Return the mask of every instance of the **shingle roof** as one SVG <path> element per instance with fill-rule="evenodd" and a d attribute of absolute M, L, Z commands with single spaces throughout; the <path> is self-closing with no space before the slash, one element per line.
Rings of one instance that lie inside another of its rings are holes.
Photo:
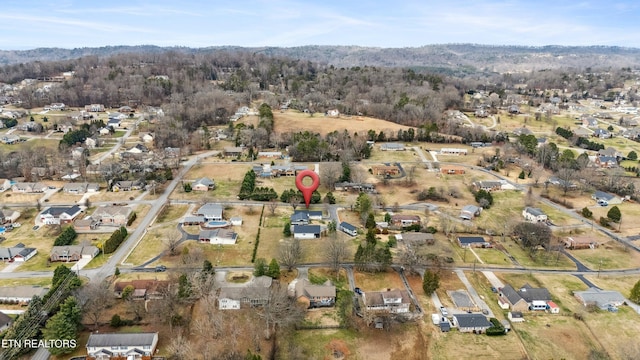
<path fill-rule="evenodd" d="M 322 231 L 320 225 L 294 225 L 294 233 L 299 233 L 297 234 L 304 233 L 309 233 L 318 234 Z"/>
<path fill-rule="evenodd" d="M 524 211 L 534 216 L 538 216 L 545 215 L 545 214 L 542 210 L 538 208 L 526 207 Z"/>
<path fill-rule="evenodd" d="M 151 346 L 156 338 L 158 337 L 158 332 L 152 333 L 125 333 L 95 334 L 91 334 L 87 343 L 87 347 L 100 347 L 123 346 Z"/>
<path fill-rule="evenodd" d="M 453 315 L 456 319 L 459 327 L 464 328 L 491 327 L 492 325 L 487 319 L 484 315 L 478 314 L 456 314 Z"/>

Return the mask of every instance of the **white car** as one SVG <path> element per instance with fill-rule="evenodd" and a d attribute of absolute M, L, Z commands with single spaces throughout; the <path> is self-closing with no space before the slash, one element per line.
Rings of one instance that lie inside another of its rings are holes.
<path fill-rule="evenodd" d="M 447 315 L 448 317 L 448 312 L 445 307 L 441 306 L 440 309 L 440 313 L 441 311 L 442 315 L 446 317 Z"/>

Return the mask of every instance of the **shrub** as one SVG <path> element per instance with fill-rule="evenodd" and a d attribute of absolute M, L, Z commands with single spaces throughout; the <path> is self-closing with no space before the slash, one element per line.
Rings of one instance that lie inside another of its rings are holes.
<path fill-rule="evenodd" d="M 77 236 L 76 232 L 72 226 L 67 226 L 62 232 L 55 240 L 54 242 L 54 246 L 64 246 L 72 244 L 74 240 L 75 240 Z"/>
<path fill-rule="evenodd" d="M 582 216 L 586 218 L 591 218 L 593 214 L 591 210 L 586 207 L 584 207 L 581 212 Z"/>

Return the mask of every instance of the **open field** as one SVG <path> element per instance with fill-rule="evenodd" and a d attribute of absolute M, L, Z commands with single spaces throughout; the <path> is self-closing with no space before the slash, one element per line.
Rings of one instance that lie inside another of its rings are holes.
<path fill-rule="evenodd" d="M 19 193 L 15 193 L 10 190 L 0 194 L 0 198 L 2 199 L 2 203 L 9 204 L 31 204 L 35 207 L 38 201 L 44 194 Z"/>
<path fill-rule="evenodd" d="M 294 110 L 288 110 L 284 112 L 274 111 L 274 131 L 281 133 L 305 131 L 316 132 L 322 135 L 335 131 L 342 131 L 346 130 L 350 133 L 356 132 L 362 136 L 366 135 L 368 130 L 372 129 L 378 132 L 382 131 L 386 134 L 397 134 L 398 130 L 408 130 L 410 127 L 397 124 L 387 121 L 363 116 L 353 116 L 349 117 L 342 115 L 336 118 L 325 116 L 321 113 L 307 114 Z M 257 125 L 258 120 L 258 116 L 249 116 L 242 119 L 241 122 Z"/>
<path fill-rule="evenodd" d="M 636 251 L 632 250 L 616 241 L 605 238 L 601 236 L 594 237 L 600 242 L 600 246 L 594 249 L 569 250 L 571 254 L 592 270 L 596 271 L 599 269 L 605 270 L 612 269 L 619 269 L 636 268 L 640 262 L 640 254 Z"/>
<path fill-rule="evenodd" d="M 134 199 L 141 195 L 143 192 L 142 190 L 124 191 L 117 192 L 107 191 L 103 189 L 97 194 L 91 196 L 89 201 L 93 203 L 100 202 L 107 202 L 111 201 L 116 202 L 124 202 L 128 200 Z"/>
<path fill-rule="evenodd" d="M 503 248 L 509 254 L 514 257 L 519 264 L 526 267 L 539 268 L 570 269 L 575 269 L 575 264 L 563 254 L 556 251 L 537 251 L 533 257 L 529 255 L 528 251 L 523 250 L 521 246 L 509 237 L 505 237 L 504 241 L 501 236 L 494 236 L 493 238 L 497 245 L 495 246 Z"/>

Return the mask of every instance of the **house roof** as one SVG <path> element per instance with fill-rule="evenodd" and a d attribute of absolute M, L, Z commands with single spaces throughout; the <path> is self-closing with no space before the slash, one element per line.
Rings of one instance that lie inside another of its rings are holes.
<path fill-rule="evenodd" d="M 535 301 L 547 301 L 551 300 L 551 296 L 549 292 L 546 288 L 534 288 L 529 285 L 530 284 L 526 284 L 518 290 L 518 294 L 528 303 Z"/>
<path fill-rule="evenodd" d="M 121 215 L 127 217 L 131 214 L 132 208 L 126 206 L 108 205 L 99 207 L 94 211 L 93 216 L 98 217 L 111 217 Z"/>
<path fill-rule="evenodd" d="M 462 209 L 463 212 L 467 212 L 474 213 L 474 214 L 480 211 L 481 208 L 477 206 L 473 205 L 465 205 Z"/>
<path fill-rule="evenodd" d="M 542 210 L 538 208 L 526 207 L 525 210 L 525 212 L 530 214 L 534 216 L 541 216 L 546 214 L 542 211 Z"/>
<path fill-rule="evenodd" d="M 395 236 L 400 240 L 410 242 L 422 242 L 427 241 L 434 240 L 434 235 L 430 233 L 409 232 L 403 233 L 402 233 Z"/>
<path fill-rule="evenodd" d="M 157 331 L 152 333 L 109 333 L 105 334 L 93 333 L 89 336 L 86 347 L 101 347 L 124 346 L 130 347 L 135 346 L 141 347 L 142 346 L 152 346 L 157 341 L 158 335 Z"/>
<path fill-rule="evenodd" d="M 210 239 L 214 238 L 223 239 L 235 240 L 238 234 L 233 231 L 228 229 L 218 228 L 219 229 L 205 230 L 201 230 L 199 234 L 199 239 Z"/>
<path fill-rule="evenodd" d="M 395 299 L 400 298 L 402 304 L 407 304 L 411 302 L 407 291 L 403 290 L 392 290 L 388 291 L 379 291 L 365 292 L 363 296 L 367 307 L 380 306 L 385 306 L 384 299 L 388 299 L 391 298 Z"/>
<path fill-rule="evenodd" d="M 42 212 L 42 216 L 48 214 L 57 217 L 61 216 L 62 214 L 66 214 L 70 216 L 76 214 L 81 211 L 80 207 L 78 205 L 75 205 L 71 206 L 67 206 L 51 207 Z"/>
<path fill-rule="evenodd" d="M 291 222 L 308 221 L 309 219 L 309 214 L 304 212 L 295 212 L 295 213 L 291 215 L 290 220 Z"/>
<path fill-rule="evenodd" d="M 462 328 L 472 328 L 485 327 L 487 328 L 493 326 L 487 319 L 485 315 L 479 314 L 470 314 L 466 313 L 464 314 L 454 314 L 453 316 L 455 317 L 459 327 Z"/>
<path fill-rule="evenodd" d="M 511 313 L 511 317 L 514 318 L 523 318 L 523 316 L 522 312 L 518 311 L 512 311 Z"/>
<path fill-rule="evenodd" d="M 385 143 L 381 144 L 381 146 L 382 149 L 403 149 L 404 147 L 404 145 L 399 143 Z"/>
<path fill-rule="evenodd" d="M 193 185 L 201 185 L 210 186 L 215 185 L 214 181 L 206 177 L 204 177 L 194 181 Z"/>
<path fill-rule="evenodd" d="M 222 217 L 223 209 L 222 205 L 221 204 L 213 203 L 208 203 L 199 208 L 197 214 L 199 215 L 203 215 L 206 217 Z"/>
<path fill-rule="evenodd" d="M 293 233 L 297 234 L 310 233 L 316 234 L 320 234 L 321 233 L 321 229 L 320 225 L 294 225 Z"/>
<path fill-rule="evenodd" d="M 80 256 L 85 255 L 93 255 L 98 254 L 99 250 L 96 246 L 70 245 L 65 246 L 53 246 L 51 251 L 51 255 L 66 256 L 70 256 L 74 254 L 79 254 Z"/>
<path fill-rule="evenodd" d="M 399 214 L 395 214 L 391 216 L 393 222 L 401 221 L 405 220 L 416 221 L 420 222 L 420 217 L 417 215 L 407 215 Z"/>
<path fill-rule="evenodd" d="M 307 214 L 308 217 L 322 217 L 322 211 L 303 210 L 295 210 L 293 215 L 301 213 L 306 214 Z"/>
<path fill-rule="evenodd" d="M 609 201 L 615 198 L 615 195 L 611 194 L 601 191 L 595 191 L 593 198 L 597 199 L 598 200 L 604 200 Z"/>
<path fill-rule="evenodd" d="M 41 297 L 46 294 L 49 290 L 49 288 L 37 286 L 27 285 L 22 286 L 4 287 L 0 287 L 0 298 L 11 298 L 15 297 L 20 298 L 31 298 L 36 295 Z"/>
<path fill-rule="evenodd" d="M 523 300 L 521 296 L 520 296 L 510 284 L 506 284 L 501 290 L 502 295 L 508 300 L 510 304 L 514 305 L 515 304 L 521 300 Z"/>
<path fill-rule="evenodd" d="M 483 237 L 477 236 L 473 236 L 469 237 L 458 237 L 458 239 L 459 243 L 464 244 L 487 243 L 485 242 L 487 242 Z"/>
<path fill-rule="evenodd" d="M 344 221 L 340 223 L 340 227 L 350 231 L 357 231 L 357 228 L 353 225 Z"/>
<path fill-rule="evenodd" d="M 307 279 L 299 279 L 295 285 L 295 291 L 296 297 L 304 296 L 311 297 L 336 297 L 336 287 L 332 285 L 317 285 L 313 284 Z"/>
<path fill-rule="evenodd" d="M 605 308 L 610 305 L 616 305 L 623 304 L 626 300 L 624 296 L 617 291 L 605 290 L 599 289 L 591 286 L 588 290 L 582 291 L 577 291 L 573 294 L 580 299 L 584 304 L 592 303 L 601 308 Z"/>

